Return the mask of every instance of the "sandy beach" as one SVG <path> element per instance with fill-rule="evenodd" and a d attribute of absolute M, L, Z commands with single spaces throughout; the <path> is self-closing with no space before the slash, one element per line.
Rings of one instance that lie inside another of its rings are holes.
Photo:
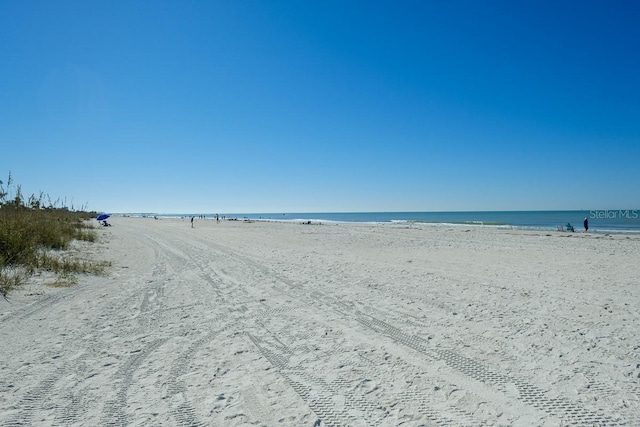
<path fill-rule="evenodd" d="M 0 425 L 5 426 L 505 426 L 640 426 L 640 237 L 503 230 L 479 227 L 413 226 L 394 224 L 321 224 L 196 220 L 192 229 L 187 219 L 111 218 L 113 226 L 98 228 L 99 242 L 81 247 L 92 259 L 112 261 L 108 276 L 80 276 L 76 286 L 61 288 L 45 286 L 50 277 L 36 276 L 0 303 Z"/>

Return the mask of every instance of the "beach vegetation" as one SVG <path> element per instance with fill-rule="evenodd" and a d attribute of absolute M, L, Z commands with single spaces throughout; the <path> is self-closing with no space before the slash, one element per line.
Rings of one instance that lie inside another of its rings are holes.
<path fill-rule="evenodd" d="M 14 185 L 12 177 L 10 173 L 7 182 L 0 181 L 0 293 L 4 296 L 37 271 L 49 271 L 58 275 L 58 282 L 71 284 L 75 282 L 72 276 L 78 273 L 86 273 L 99 274 L 104 272 L 108 264 L 79 259 L 80 253 L 70 254 L 69 250 L 73 241 L 96 242 L 97 234 L 89 220 L 95 217 L 97 213 L 65 206 L 59 199 L 52 201 L 50 197 L 42 193 L 25 198 L 20 185 Z"/>

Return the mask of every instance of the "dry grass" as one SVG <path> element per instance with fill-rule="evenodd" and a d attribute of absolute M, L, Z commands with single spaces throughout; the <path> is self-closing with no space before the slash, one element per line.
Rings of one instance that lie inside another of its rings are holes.
<path fill-rule="evenodd" d="M 31 196 L 26 204 L 18 186 L 10 200 L 9 193 L 0 180 L 0 294 L 5 295 L 23 282 L 31 274 L 39 270 L 53 271 L 63 278 L 58 282 L 72 284 L 71 276 L 77 273 L 102 274 L 108 265 L 107 263 L 97 263 L 72 257 L 65 253 L 72 241 L 77 240 L 92 242 L 97 241 L 97 234 L 86 220 L 95 217 L 95 212 L 78 211 L 63 207 L 57 207 L 53 203 L 45 207 L 43 194 L 38 198 Z M 11 177 L 10 175 L 7 187 L 11 188 Z"/>

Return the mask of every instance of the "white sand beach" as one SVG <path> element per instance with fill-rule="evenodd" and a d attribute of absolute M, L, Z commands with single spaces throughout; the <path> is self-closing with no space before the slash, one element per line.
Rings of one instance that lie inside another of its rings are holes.
<path fill-rule="evenodd" d="M 34 276 L 29 283 L 0 302 L 0 426 L 512 426 L 640 426 L 640 238 L 554 232 L 544 233 L 468 227 L 344 224 L 314 224 L 197 220 L 192 229 L 188 220 L 111 217 L 112 227 L 98 228 L 100 242 L 82 247 L 93 259 L 112 261 L 108 276 L 80 276 L 77 286 L 62 288 L 48 287 L 44 276 Z"/>

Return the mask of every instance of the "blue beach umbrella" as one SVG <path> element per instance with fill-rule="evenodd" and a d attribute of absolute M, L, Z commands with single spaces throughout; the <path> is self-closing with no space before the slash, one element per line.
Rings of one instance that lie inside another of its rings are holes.
<path fill-rule="evenodd" d="M 103 221 L 105 220 L 111 216 L 110 214 L 102 214 L 100 215 L 95 219 L 99 221 Z"/>

